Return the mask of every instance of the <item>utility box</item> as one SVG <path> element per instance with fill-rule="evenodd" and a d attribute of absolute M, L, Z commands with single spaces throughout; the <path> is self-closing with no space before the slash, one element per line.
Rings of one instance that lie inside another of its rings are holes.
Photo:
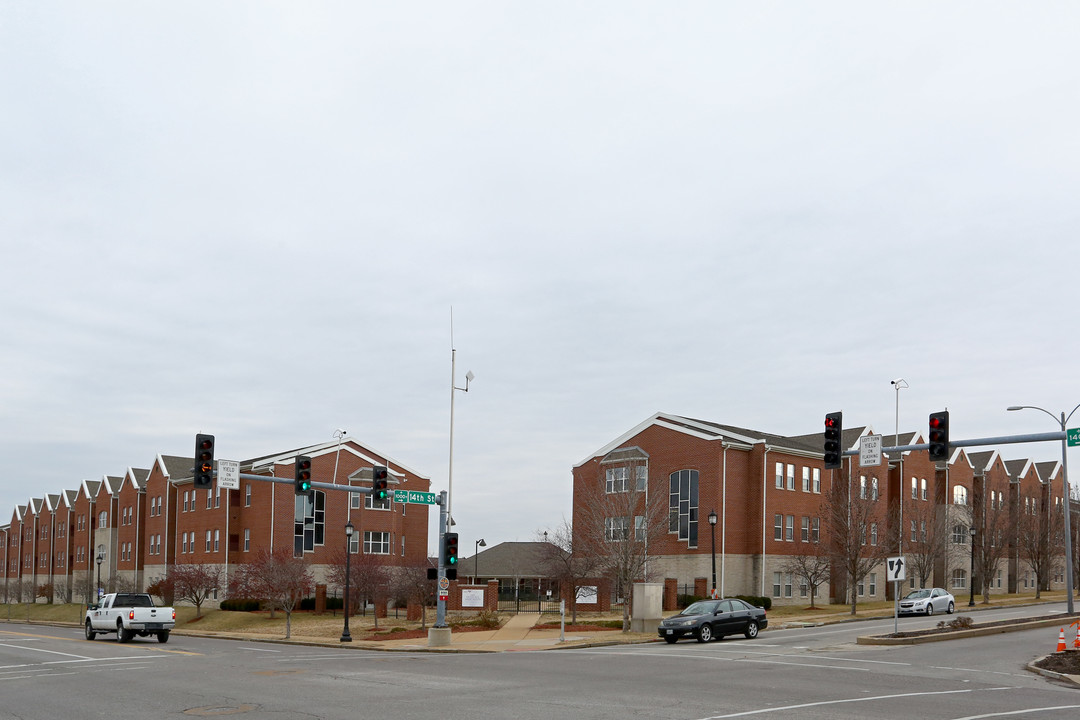
<path fill-rule="evenodd" d="M 639 633 L 655 633 L 662 619 L 663 589 L 663 583 L 634 583 L 632 593 L 632 598 L 630 632 Z"/>

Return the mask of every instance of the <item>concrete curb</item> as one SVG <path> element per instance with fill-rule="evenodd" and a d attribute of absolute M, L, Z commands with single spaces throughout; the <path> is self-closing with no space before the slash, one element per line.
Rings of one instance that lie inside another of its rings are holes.
<path fill-rule="evenodd" d="M 962 630 L 944 630 L 925 635 L 898 638 L 885 635 L 861 636 L 857 637 L 857 644 L 864 645 L 914 645 L 960 639 L 971 637 L 979 637 L 1055 626 L 1063 623 L 1067 624 L 1077 616 L 1058 616 L 1050 618 L 1032 621 L 1019 621 L 1012 624 Z"/>
<path fill-rule="evenodd" d="M 1049 678 L 1061 681 L 1069 684 L 1080 689 L 1080 675 L 1065 674 L 1040 668 L 1035 664 L 1051 656 L 1047 655 L 1042 657 L 1027 665 L 1026 669 L 1030 672 Z"/>

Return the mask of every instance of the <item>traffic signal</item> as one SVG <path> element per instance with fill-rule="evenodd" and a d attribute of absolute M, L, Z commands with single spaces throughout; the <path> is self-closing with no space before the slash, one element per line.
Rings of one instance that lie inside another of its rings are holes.
<path fill-rule="evenodd" d="M 930 414 L 929 419 L 929 460 L 934 461 L 947 461 L 949 453 L 949 414 L 947 410 Z"/>
<path fill-rule="evenodd" d="M 388 483 L 388 469 L 384 466 L 375 466 L 373 469 L 373 486 L 372 497 L 376 500 L 384 500 L 389 496 Z"/>
<path fill-rule="evenodd" d="M 312 475 L 311 470 L 311 458 L 307 456 L 297 456 L 295 462 L 294 474 L 295 486 L 295 495 L 309 495 L 312 489 L 311 479 Z"/>
<path fill-rule="evenodd" d="M 456 568 L 458 561 L 458 534 L 447 532 L 444 536 L 444 564 L 446 568 Z"/>
<path fill-rule="evenodd" d="M 194 487 L 198 489 L 208 489 L 212 487 L 214 460 L 214 445 L 215 439 L 213 435 L 203 434 L 197 434 L 195 440 L 195 447 Z"/>
<path fill-rule="evenodd" d="M 825 415 L 824 444 L 824 469 L 837 469 L 841 468 L 842 452 L 841 442 L 842 434 L 842 412 L 835 412 Z"/>

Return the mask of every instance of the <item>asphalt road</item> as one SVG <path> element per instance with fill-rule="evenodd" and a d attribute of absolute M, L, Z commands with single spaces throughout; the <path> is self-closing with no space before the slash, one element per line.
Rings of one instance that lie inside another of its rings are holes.
<path fill-rule="evenodd" d="M 200 717 L 289 718 L 484 719 L 647 718 L 699 720 L 741 717 L 819 719 L 872 718 L 970 720 L 1001 717 L 1052 720 L 1080 718 L 1080 691 L 1023 670 L 1027 661 L 1055 650 L 1057 628 L 913 646 L 888 647 L 855 645 L 857 635 L 892 631 L 892 619 L 800 629 L 768 630 L 752 641 L 738 637 L 703 645 L 690 641 L 549 651 L 471 654 L 400 653 L 220 640 L 174 635 L 166 646 L 145 638 L 122 645 L 107 637 L 87 642 L 79 629 L 0 623 L 0 717 L 24 720 L 67 718 L 161 718 Z M 1036 609 L 1014 608 L 979 613 L 978 620 L 1031 615 Z M 901 618 L 902 629 L 934 626 L 941 618 Z M 1039 614 L 1064 607 L 1040 606 Z"/>

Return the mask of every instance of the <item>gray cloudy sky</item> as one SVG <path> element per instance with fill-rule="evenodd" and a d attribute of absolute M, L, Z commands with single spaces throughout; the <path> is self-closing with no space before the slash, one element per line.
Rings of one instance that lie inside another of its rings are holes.
<path fill-rule="evenodd" d="M 152 462 L 156 453 L 189 455 L 198 430 L 217 434 L 219 457 L 239 459 L 330 440 L 335 427 L 447 486 L 452 306 L 459 382 L 469 368 L 478 376 L 469 393 L 456 396 L 453 508 L 463 543 L 526 540 L 570 514 L 571 466 L 659 410 L 785 434 L 815 433 L 827 411 L 844 409 L 846 424 L 893 429 L 896 376 L 909 380 L 900 403 L 901 429 L 923 429 L 929 411 L 950 408 L 954 438 L 1052 431 L 1052 419 L 1035 412 L 1005 413 L 1008 404 L 1035 404 L 1059 413 L 1080 402 L 1076 313 L 1080 215 L 1080 7 L 1073 3 L 632 3 L 5 2 L 0 9 L 0 449 L 0 519 L 29 499 Z M 1005 457 L 1057 458 L 1058 445 L 1005 447 Z"/>

